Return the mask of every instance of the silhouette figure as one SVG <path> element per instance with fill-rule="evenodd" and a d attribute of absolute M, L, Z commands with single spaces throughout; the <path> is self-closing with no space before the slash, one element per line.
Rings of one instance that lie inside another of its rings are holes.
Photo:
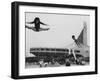
<path fill-rule="evenodd" d="M 75 35 L 72 35 L 72 38 L 79 48 L 80 46 L 81 48 L 81 44 L 75 37 Z"/>
<path fill-rule="evenodd" d="M 48 26 L 49 25 L 42 23 L 44 22 L 41 22 L 39 17 L 37 17 L 33 20 L 35 21 L 29 22 L 26 23 L 30 24 L 34 24 L 35 26 L 36 27 L 31 27 L 25 26 L 26 28 L 31 29 L 34 31 L 38 32 L 41 31 L 45 31 L 50 29 L 48 28 L 42 28 L 41 29 L 40 24 Z"/>

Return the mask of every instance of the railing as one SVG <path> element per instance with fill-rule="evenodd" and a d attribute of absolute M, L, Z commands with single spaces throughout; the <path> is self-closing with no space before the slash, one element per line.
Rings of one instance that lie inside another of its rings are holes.
<path fill-rule="evenodd" d="M 59 52 L 64 53 L 69 53 L 69 49 L 61 48 L 30 48 L 30 52 L 50 52 L 51 53 L 58 52 L 61 53 Z"/>
<path fill-rule="evenodd" d="M 36 55 L 40 54 L 38 55 L 42 54 L 40 55 L 44 55 L 47 54 L 45 55 L 50 54 L 50 55 L 52 54 L 56 55 L 55 54 L 59 55 L 60 53 L 60 55 L 67 54 L 73 54 L 73 55 L 76 60 L 76 54 L 80 54 L 80 50 L 74 50 L 76 49 L 71 50 L 73 49 L 60 48 L 30 48 L 30 53 L 32 53 Z"/>

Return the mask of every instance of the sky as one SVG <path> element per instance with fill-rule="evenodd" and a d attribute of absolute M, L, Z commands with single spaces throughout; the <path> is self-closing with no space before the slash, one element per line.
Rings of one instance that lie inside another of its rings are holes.
<path fill-rule="evenodd" d="M 42 22 L 49 25 L 50 26 L 47 26 L 41 25 L 41 28 L 51 28 L 47 31 L 44 31 L 36 32 L 32 30 L 28 29 L 24 29 L 26 30 L 26 53 L 29 53 L 30 48 L 35 47 L 46 47 L 50 48 L 48 47 L 57 48 L 67 48 L 67 46 L 74 42 L 72 39 L 72 35 L 75 35 L 76 39 L 78 37 L 84 26 L 83 23 L 86 22 L 87 26 L 87 43 L 89 46 L 89 15 L 83 15 L 67 14 L 56 14 L 46 13 L 42 13 L 26 12 L 25 15 L 26 21 L 24 22 L 29 22 L 34 21 L 35 17 L 39 17 L 41 22 Z M 34 24 L 25 24 L 28 26 L 34 27 Z"/>

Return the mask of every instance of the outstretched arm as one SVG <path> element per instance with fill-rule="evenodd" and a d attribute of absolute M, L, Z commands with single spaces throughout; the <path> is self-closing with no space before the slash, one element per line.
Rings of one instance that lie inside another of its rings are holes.
<path fill-rule="evenodd" d="M 40 22 L 40 24 L 48 26 L 48 25 L 42 22 Z"/>
<path fill-rule="evenodd" d="M 33 24 L 34 22 L 35 21 L 31 22 L 25 22 L 28 24 Z"/>

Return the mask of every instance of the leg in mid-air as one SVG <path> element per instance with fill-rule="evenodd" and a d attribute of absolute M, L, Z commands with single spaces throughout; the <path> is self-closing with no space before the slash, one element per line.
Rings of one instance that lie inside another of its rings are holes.
<path fill-rule="evenodd" d="M 39 31 L 45 31 L 49 30 L 49 28 L 40 28 Z"/>
<path fill-rule="evenodd" d="M 25 25 L 25 28 L 32 29 L 32 27 L 29 27 Z"/>
<path fill-rule="evenodd" d="M 48 28 L 43 28 L 33 27 L 25 26 L 25 28 L 27 28 L 37 32 L 42 31 L 46 31 L 50 29 Z"/>
<path fill-rule="evenodd" d="M 35 31 L 36 31 L 35 27 L 30 27 L 26 26 L 24 27 Z"/>

